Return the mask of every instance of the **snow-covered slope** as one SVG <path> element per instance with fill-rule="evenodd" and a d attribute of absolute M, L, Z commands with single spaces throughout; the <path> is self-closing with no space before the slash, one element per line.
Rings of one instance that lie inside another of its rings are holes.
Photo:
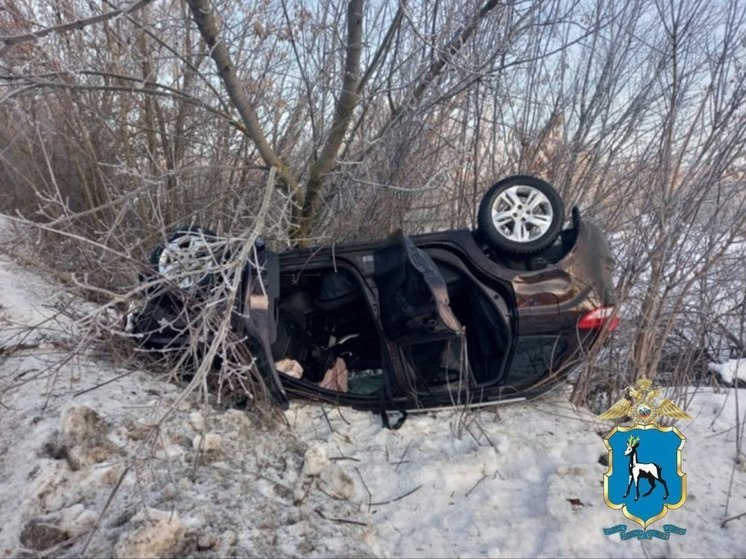
<path fill-rule="evenodd" d="M 404 557 L 663 556 L 740 557 L 746 555 L 746 515 L 721 523 L 746 511 L 746 463 L 736 464 L 736 409 L 744 419 L 746 391 L 698 389 L 688 410 L 695 418 L 678 425 L 687 437 L 683 467 L 688 476 L 689 501 L 664 519 L 688 530 L 665 541 L 620 541 L 619 536 L 604 536 L 602 528 L 629 521 L 603 503 L 602 484 L 606 451 L 601 437 L 611 426 L 594 423 L 588 411 L 571 409 L 563 392 L 556 392 L 537 402 L 474 412 L 442 412 L 410 417 L 399 431 L 386 431 L 376 415 L 293 403 L 286 417 L 290 427 L 271 428 L 254 416 L 241 411 L 213 409 L 190 398 L 165 417 L 180 388 L 144 372 L 120 369 L 99 360 L 69 355 L 72 326 L 63 320 L 45 322 L 46 331 L 21 339 L 21 328 L 51 317 L 58 289 L 0 256 L 0 468 L 0 556 L 17 556 L 27 548 L 76 557 L 86 544 L 88 556 L 379 556 Z"/>

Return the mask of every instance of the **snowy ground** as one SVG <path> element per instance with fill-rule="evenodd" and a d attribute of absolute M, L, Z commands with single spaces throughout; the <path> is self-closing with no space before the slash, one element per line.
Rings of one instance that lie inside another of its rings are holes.
<path fill-rule="evenodd" d="M 602 528 L 630 522 L 602 502 L 604 435 L 611 426 L 594 423 L 588 411 L 571 409 L 561 391 L 536 402 L 471 413 L 443 412 L 410 417 L 399 431 L 386 431 L 375 415 L 294 403 L 286 415 L 290 427 L 270 430 L 250 413 L 212 409 L 189 399 L 163 420 L 164 412 L 179 397 L 179 388 L 142 372 L 119 369 L 93 358 L 70 358 L 70 324 L 52 320 L 23 340 L 19 336 L 23 328 L 52 316 L 60 290 L 0 256 L 0 480 L 0 556 L 27 556 L 29 548 L 55 555 L 77 556 L 86 544 L 88 556 L 278 556 L 499 557 L 567 556 L 572 557 L 746 557 L 746 515 L 721 523 L 746 512 L 746 461 L 736 465 L 736 409 L 743 423 L 746 391 L 698 389 L 688 410 L 695 419 L 677 424 L 687 437 L 683 467 L 688 476 L 688 502 L 652 527 L 671 522 L 688 530 L 665 541 L 620 541 L 619 536 L 604 536 Z"/>

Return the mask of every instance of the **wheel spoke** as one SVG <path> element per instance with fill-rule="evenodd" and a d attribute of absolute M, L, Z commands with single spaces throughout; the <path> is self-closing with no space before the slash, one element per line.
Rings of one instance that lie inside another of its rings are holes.
<path fill-rule="evenodd" d="M 533 224 L 539 227 L 545 228 L 550 225 L 552 220 L 551 216 L 549 216 L 538 214 L 526 215 L 527 220 Z"/>
<path fill-rule="evenodd" d="M 520 198 L 517 196 L 515 188 L 510 188 L 505 191 L 498 197 L 498 201 L 500 201 L 507 205 L 509 210 L 513 212 L 521 202 Z"/>
<path fill-rule="evenodd" d="M 506 225 L 515 219 L 510 211 L 503 211 L 499 212 L 497 211 L 493 211 L 492 216 L 492 220 L 496 227 L 501 227 Z"/>
<path fill-rule="evenodd" d="M 541 194 L 538 190 L 531 190 L 529 195 L 526 200 L 526 206 L 530 209 L 532 209 L 540 202 Z"/>
<path fill-rule="evenodd" d="M 545 209 L 546 213 L 551 214 L 552 212 L 551 205 L 548 199 L 544 193 L 536 189 L 532 189 L 526 201 L 526 205 L 529 211 L 533 211 L 540 207 Z"/>
<path fill-rule="evenodd" d="M 518 222 L 517 225 L 517 240 L 520 242 L 524 242 L 529 240 L 529 234 L 527 230 L 525 222 Z"/>

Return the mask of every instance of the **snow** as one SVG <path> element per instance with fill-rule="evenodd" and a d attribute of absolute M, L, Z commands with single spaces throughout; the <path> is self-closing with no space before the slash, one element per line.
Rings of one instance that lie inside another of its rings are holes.
<path fill-rule="evenodd" d="M 378 556 L 431 557 L 531 557 L 536 556 L 607 557 L 640 557 L 642 543 L 621 542 L 618 536 L 604 536 L 601 529 L 629 521 L 602 502 L 602 481 L 606 467 L 598 462 L 606 452 L 601 438 L 610 428 L 594 422 L 589 412 L 573 409 L 566 401 L 566 394 L 560 393 L 536 402 L 474 413 L 446 412 L 410 417 L 398 432 L 381 430 L 379 419 L 364 413 L 299 406 L 290 411 L 291 422 L 305 439 L 324 445 L 331 460 L 338 458 L 360 483 L 356 498 L 377 527 L 371 548 Z M 678 425 L 688 439 L 684 457 L 684 471 L 688 474 L 689 502 L 663 519 L 688 529 L 688 534 L 668 541 L 644 541 L 648 554 L 667 556 L 744 556 L 746 547 L 742 536 L 744 517 L 720 527 L 722 519 L 746 511 L 746 467 L 735 464 L 735 392 L 718 392 L 698 390 L 689 409 L 696 419 Z M 733 471 L 733 487 L 728 486 Z"/>
<path fill-rule="evenodd" d="M 746 390 L 690 387 L 688 411 L 695 419 L 676 423 L 687 438 L 683 466 L 688 478 L 688 502 L 652 527 L 670 522 L 687 529 L 686 536 L 672 535 L 670 541 L 621 541 L 618 535 L 604 536 L 603 528 L 631 522 L 602 502 L 603 466 L 599 460 L 607 454 L 601 438 L 613 425 L 597 423 L 587 410 L 570 407 L 563 389 L 534 402 L 472 411 L 459 410 L 411 415 L 399 431 L 384 430 L 377 415 L 349 410 L 294 403 L 284 417 L 286 424 L 273 424 L 249 412 L 216 408 L 191 398 L 166 414 L 179 397 L 180 387 L 142 371 L 118 368 L 92 355 L 70 357 L 75 324 L 61 316 L 54 318 L 62 290 L 0 255 L 0 503 L 0 556 L 20 556 L 27 545 L 60 556 L 77 557 L 87 544 L 86 556 L 213 556 L 556 557 L 745 557 L 746 499 L 746 462 L 738 452 Z M 735 375 L 737 365 L 723 364 L 718 373 Z M 25 327 L 43 322 L 43 328 L 27 336 Z"/>
<path fill-rule="evenodd" d="M 723 363 L 708 363 L 708 370 L 719 375 L 724 382 L 731 385 L 737 380 L 742 381 L 746 381 L 746 358 L 740 359 L 731 359 Z"/>

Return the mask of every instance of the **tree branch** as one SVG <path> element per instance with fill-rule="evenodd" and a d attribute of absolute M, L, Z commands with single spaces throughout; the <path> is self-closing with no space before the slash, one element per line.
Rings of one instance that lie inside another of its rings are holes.
<path fill-rule="evenodd" d="M 361 93 L 374 71 L 385 56 L 389 50 L 396 32 L 399 28 L 403 19 L 404 7 L 406 0 L 402 0 L 392 21 L 386 34 L 373 58 L 358 84 L 358 93 Z"/>
<path fill-rule="evenodd" d="M 363 0 L 350 0 L 348 7 L 347 36 L 345 71 L 341 94 L 336 106 L 332 127 L 318 159 L 311 167 L 305 189 L 304 201 L 300 217 L 298 229 L 294 233 L 295 239 L 302 239 L 308 236 L 316 210 L 317 202 L 324 183 L 325 175 L 332 169 L 346 133 L 354 110 L 358 103 L 360 96 L 359 86 L 360 82 L 360 63 L 362 48 Z"/>
<path fill-rule="evenodd" d="M 193 16 L 203 38 L 210 49 L 210 54 L 215 62 L 218 73 L 221 78 L 232 103 L 236 108 L 246 128 L 248 135 L 254 143 L 260 155 L 266 164 L 277 169 L 283 191 L 297 196 L 298 181 L 289 168 L 280 158 L 270 146 L 261 127 L 255 110 L 247 97 L 227 49 L 218 37 L 219 32 L 215 17 L 209 5 L 209 0 L 187 0 Z"/>
<path fill-rule="evenodd" d="M 459 52 L 468 39 L 473 35 L 482 19 L 488 15 L 499 4 L 499 0 L 489 0 L 479 11 L 474 14 L 468 24 L 457 32 L 435 58 L 412 91 L 405 102 L 395 108 L 390 98 L 391 115 L 386 123 L 381 127 L 373 140 L 369 142 L 369 146 L 362 155 L 363 159 L 377 142 L 397 123 L 411 110 L 417 107 L 432 83 L 442 74 L 448 64 Z M 480 76 L 476 76 L 467 85 L 471 86 Z"/>
<path fill-rule="evenodd" d="M 476 14 L 475 12 L 468 24 L 455 34 L 435 58 L 410 95 L 406 102 L 397 109 L 391 120 L 397 120 L 400 113 L 404 112 L 409 108 L 417 105 L 433 82 L 440 76 L 448 63 L 459 53 L 463 46 L 473 34 L 481 21 L 485 17 L 499 4 L 499 0 L 489 0 Z"/>
<path fill-rule="evenodd" d="M 0 37 L 0 41 L 4 42 L 5 46 L 0 51 L 0 58 L 14 45 L 24 42 L 34 41 L 44 37 L 53 33 L 77 30 L 93 25 L 113 19 L 123 14 L 127 14 L 137 10 L 143 7 L 153 0 L 137 0 L 128 7 L 115 9 L 110 12 L 64 24 L 49 27 L 33 32 L 4 37 Z"/>
<path fill-rule="evenodd" d="M 0 81 L 20 84 L 18 88 L 0 97 L 0 104 L 11 98 L 37 88 L 62 89 L 72 91 L 99 91 L 120 92 L 173 98 L 209 112 L 223 119 L 230 125 L 246 135 L 247 132 L 241 122 L 233 119 L 227 114 L 209 105 L 205 102 L 184 92 L 150 80 L 142 80 L 141 78 L 108 72 L 83 70 L 75 72 L 57 72 L 35 75 L 0 75 Z M 84 76 L 107 77 L 125 82 L 131 82 L 135 85 L 109 85 L 87 84 L 52 79 L 68 77 L 75 74 Z"/>

